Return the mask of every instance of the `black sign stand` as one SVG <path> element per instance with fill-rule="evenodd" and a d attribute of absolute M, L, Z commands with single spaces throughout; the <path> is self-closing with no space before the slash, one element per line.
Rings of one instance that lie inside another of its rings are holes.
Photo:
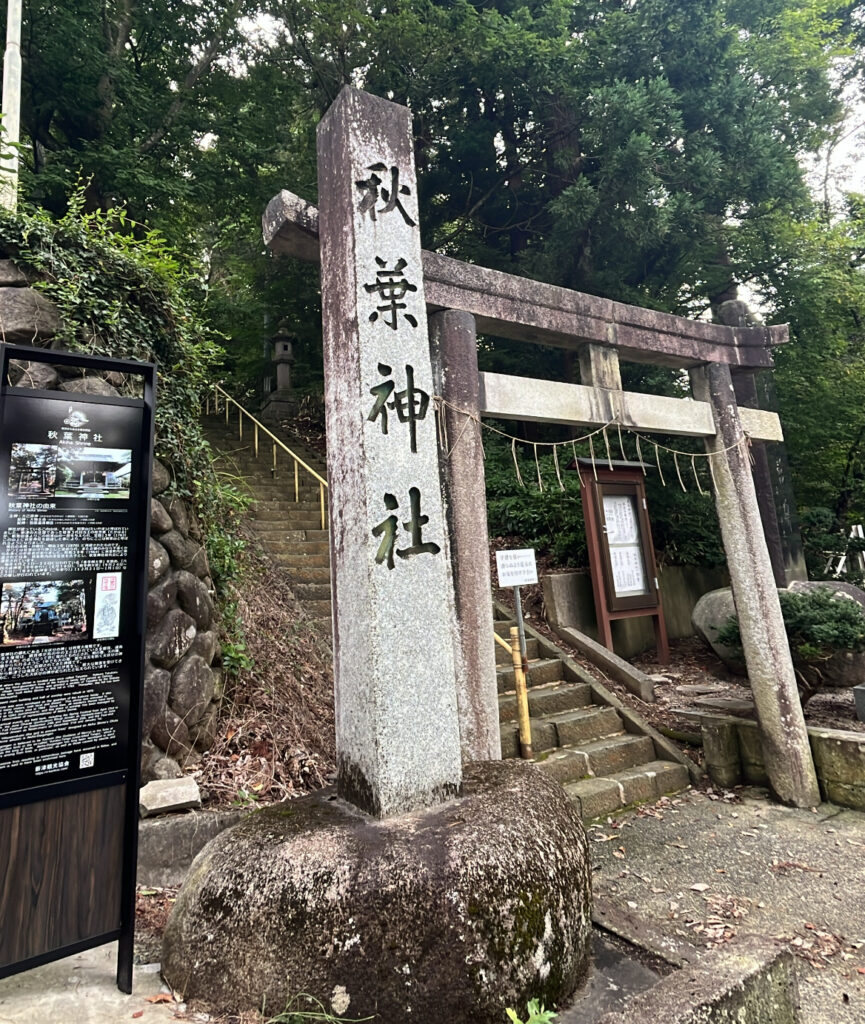
<path fill-rule="evenodd" d="M 154 365 L 0 343 L 0 718 L 0 978 L 118 939 L 117 987 L 130 994 L 132 982 L 148 554 L 156 371 Z M 7 384 L 11 359 L 127 375 L 141 381 L 140 399 L 13 387 Z"/>

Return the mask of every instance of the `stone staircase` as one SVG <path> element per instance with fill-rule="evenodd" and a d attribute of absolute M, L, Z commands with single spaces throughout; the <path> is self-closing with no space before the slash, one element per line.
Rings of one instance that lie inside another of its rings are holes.
<path fill-rule="evenodd" d="M 678 748 L 655 731 L 579 665 L 561 654 L 556 646 L 529 628 L 527 641 L 529 701 L 535 764 L 561 782 L 586 821 L 684 789 L 689 785 L 689 771 Z M 206 434 L 217 455 L 216 469 L 233 477 L 254 499 L 250 522 L 265 552 L 290 572 L 293 590 L 322 631 L 331 632 L 328 530 L 321 528 L 318 482 L 301 470 L 299 474 L 299 501 L 295 502 L 293 462 L 281 452 L 273 475 L 270 440 L 262 437 L 261 452 L 256 460 L 251 438 L 239 439 L 235 422 L 227 427 L 222 417 L 205 419 Z M 514 672 L 508 653 L 496 643 L 502 757 L 519 757 L 519 750 Z M 284 442 L 323 477 L 326 471 L 318 454 L 287 436 Z M 495 630 L 507 639 L 512 621 L 496 621 Z"/>
<path fill-rule="evenodd" d="M 256 459 L 252 439 L 247 428 L 243 439 L 239 439 L 235 419 L 227 426 L 222 416 L 204 418 L 205 433 L 216 454 L 214 464 L 217 471 L 235 477 L 237 486 L 254 498 L 249 520 L 264 551 L 277 563 L 290 571 L 293 591 L 312 617 L 318 629 L 329 634 L 332 630 L 331 613 L 328 530 L 321 527 L 319 483 L 301 468 L 298 475 L 298 501 L 295 501 L 294 462 L 283 451 L 278 452 L 276 474 L 272 468 L 271 442 L 266 436 L 260 436 L 260 453 Z M 316 452 L 293 439 L 285 438 L 285 443 L 312 468 L 322 476 L 327 475 L 322 460 Z"/>
<path fill-rule="evenodd" d="M 528 676 L 527 680 L 534 763 L 561 782 L 585 821 L 611 814 L 631 805 L 651 801 L 689 786 L 689 772 L 678 750 L 571 659 L 562 656 L 553 644 L 537 634 L 527 637 Z M 519 745 L 514 671 L 508 652 L 496 644 L 496 653 L 502 757 L 519 757 Z M 507 639 L 513 620 L 496 621 L 495 631 Z"/>

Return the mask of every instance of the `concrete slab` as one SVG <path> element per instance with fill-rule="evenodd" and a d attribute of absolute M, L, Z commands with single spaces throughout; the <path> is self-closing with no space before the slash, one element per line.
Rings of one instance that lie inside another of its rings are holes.
<path fill-rule="evenodd" d="M 167 990 L 163 984 L 156 965 L 136 966 L 134 970 L 132 995 L 127 996 L 117 989 L 115 981 L 117 944 L 111 943 L 5 979 L 0 980 L 0 1024 L 125 1024 L 134 1019 L 146 1024 L 157 1024 L 161 1021 L 174 1021 L 179 1004 L 148 1003 L 148 998 Z"/>
<path fill-rule="evenodd" d="M 865 1019 L 865 917 L 861 897 L 865 883 L 865 814 L 824 804 L 814 811 L 792 809 L 769 801 L 762 790 L 746 790 L 738 803 L 694 792 L 591 828 L 596 906 L 618 908 L 620 915 L 607 915 L 602 923 L 631 941 L 640 942 L 647 934 L 657 936 L 652 945 L 675 948 L 682 961 L 682 949 L 735 951 L 757 939 L 795 953 L 803 1020 L 811 1024 L 861 1024 Z"/>

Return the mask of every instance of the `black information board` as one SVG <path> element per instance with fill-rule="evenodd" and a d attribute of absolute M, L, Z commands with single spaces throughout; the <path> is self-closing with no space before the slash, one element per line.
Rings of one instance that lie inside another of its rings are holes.
<path fill-rule="evenodd" d="M 114 937 L 122 939 L 117 984 L 130 987 L 145 625 L 155 370 L 151 365 L 0 344 L 0 602 L 0 816 L 30 804 L 46 803 L 61 849 L 51 849 L 52 837 L 46 833 L 45 859 L 105 857 L 104 865 L 83 864 L 76 885 L 93 869 L 117 872 L 121 904 L 95 914 L 97 935 L 80 934 L 80 927 L 59 935 L 27 915 L 59 913 L 56 907 L 1 906 L 0 977 Z M 9 362 L 15 359 L 121 374 L 138 385 L 140 399 L 60 391 L 43 391 L 7 386 Z M 95 794 L 87 805 L 91 835 L 71 836 L 63 817 L 71 796 L 104 789 L 105 801 Z M 17 946 L 5 930 L 17 918 L 17 926 L 45 936 L 41 949 Z M 27 879 L 33 867 L 22 863 L 22 851 L 9 850 L 12 873 Z M 120 807 L 122 822 L 100 820 L 100 806 L 116 819 Z"/>

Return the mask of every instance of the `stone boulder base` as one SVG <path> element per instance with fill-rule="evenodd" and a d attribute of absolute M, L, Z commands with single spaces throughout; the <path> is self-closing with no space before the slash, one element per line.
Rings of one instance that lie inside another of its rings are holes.
<path fill-rule="evenodd" d="M 177 992 L 215 1009 L 282 1011 L 298 993 L 311 994 L 339 1016 L 421 1024 L 502 1024 L 507 1006 L 523 1008 L 531 997 L 550 1007 L 561 1003 L 583 982 L 587 970 L 591 907 L 590 866 L 585 831 L 560 786 L 531 765 L 512 761 L 466 764 L 462 796 L 436 808 L 376 821 L 326 790 L 258 812 L 214 839 L 195 859 L 164 934 L 163 975 Z"/>

